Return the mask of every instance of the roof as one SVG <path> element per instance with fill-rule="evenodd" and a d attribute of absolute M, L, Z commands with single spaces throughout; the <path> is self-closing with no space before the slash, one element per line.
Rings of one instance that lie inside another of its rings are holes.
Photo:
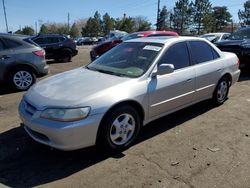
<path fill-rule="evenodd" d="M 215 35 L 220 35 L 227 34 L 231 34 L 227 32 L 218 32 L 216 33 L 208 33 L 200 36 L 202 36 Z"/>
<path fill-rule="evenodd" d="M 124 42 L 142 42 L 155 43 L 159 43 L 164 44 L 168 42 L 183 41 L 189 40 L 193 40 L 206 41 L 207 43 L 207 40 L 202 38 L 194 37 L 188 37 L 180 36 L 182 37 L 174 36 L 162 36 L 158 37 L 151 37 L 139 38 L 126 41 Z"/>
<path fill-rule="evenodd" d="M 138 32 L 130 33 L 129 35 L 139 34 L 137 35 L 141 34 L 145 35 L 143 36 L 145 37 L 149 35 L 160 34 L 167 34 L 171 35 L 176 36 L 179 34 L 173 31 L 140 31 Z"/>
<path fill-rule="evenodd" d="M 26 38 L 31 37 L 28 35 L 17 34 L 11 33 L 0 33 L 0 36 L 13 37 Z"/>

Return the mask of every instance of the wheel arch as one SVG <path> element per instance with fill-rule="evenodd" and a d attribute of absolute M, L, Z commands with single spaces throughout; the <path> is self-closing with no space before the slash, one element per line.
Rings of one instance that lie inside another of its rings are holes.
<path fill-rule="evenodd" d="M 18 69 L 23 68 L 27 69 L 31 71 L 37 76 L 38 76 L 38 71 L 33 66 L 26 64 L 16 64 L 14 65 L 9 67 L 6 72 L 5 74 L 8 78 L 14 70 Z"/>
<path fill-rule="evenodd" d="M 123 106 L 127 105 L 133 107 L 138 113 L 141 121 L 141 125 L 142 124 L 145 117 L 145 112 L 143 108 L 140 103 L 134 100 L 125 100 L 127 101 L 122 101 L 118 103 L 115 104 L 109 108 L 107 112 L 106 112 L 102 118 L 102 119 L 98 128 L 96 140 L 97 143 L 98 138 L 100 133 L 101 127 L 107 117 L 111 111 L 116 110 L 114 109 L 121 107 L 119 106 Z"/>
<path fill-rule="evenodd" d="M 224 73 L 221 77 L 217 84 L 218 84 L 221 79 L 223 78 L 227 78 L 229 81 L 229 86 L 231 86 L 232 82 L 232 75 L 231 74 L 227 72 L 228 73 Z"/>

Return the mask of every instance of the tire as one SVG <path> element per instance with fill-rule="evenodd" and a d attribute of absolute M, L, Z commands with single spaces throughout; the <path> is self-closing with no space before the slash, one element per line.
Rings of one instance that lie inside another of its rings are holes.
<path fill-rule="evenodd" d="M 72 56 L 72 52 L 69 50 L 66 49 L 62 51 L 62 58 L 59 60 L 64 63 L 71 62 Z"/>
<path fill-rule="evenodd" d="M 106 117 L 102 122 L 98 131 L 97 144 L 99 148 L 104 149 L 108 151 L 117 151 L 128 148 L 128 147 L 132 145 L 136 138 L 139 132 L 141 123 L 141 120 L 138 113 L 133 107 L 126 105 L 117 108 L 108 113 L 105 117 Z"/>
<path fill-rule="evenodd" d="M 229 83 L 229 79 L 227 77 L 223 77 L 218 83 L 214 92 L 213 96 L 213 100 L 216 105 L 220 105 L 224 103 L 227 100 L 229 91 L 230 84 Z"/>
<path fill-rule="evenodd" d="M 24 91 L 29 89 L 36 81 L 36 77 L 33 71 L 27 68 L 19 68 L 15 70 L 10 74 L 10 76 L 9 80 L 12 86 L 16 89 L 20 91 Z"/>

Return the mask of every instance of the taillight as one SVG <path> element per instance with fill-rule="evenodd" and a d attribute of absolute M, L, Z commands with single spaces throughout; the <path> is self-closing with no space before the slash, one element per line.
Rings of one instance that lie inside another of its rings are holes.
<path fill-rule="evenodd" d="M 238 58 L 238 60 L 237 64 L 239 69 L 240 66 L 240 60 Z"/>
<path fill-rule="evenodd" d="M 37 51 L 33 51 L 33 54 L 37 55 L 35 56 L 44 57 L 45 55 L 45 51 L 43 50 L 39 50 Z"/>

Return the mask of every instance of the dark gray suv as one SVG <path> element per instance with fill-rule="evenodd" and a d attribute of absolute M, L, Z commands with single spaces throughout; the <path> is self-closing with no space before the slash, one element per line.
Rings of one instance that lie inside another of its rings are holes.
<path fill-rule="evenodd" d="M 48 66 L 45 60 L 45 51 L 40 47 L 24 36 L 9 34 L 0 34 L 0 82 L 8 83 L 12 85 L 16 89 L 21 91 L 26 90 L 30 87 L 35 83 L 37 77 L 40 77 L 48 74 Z"/>

